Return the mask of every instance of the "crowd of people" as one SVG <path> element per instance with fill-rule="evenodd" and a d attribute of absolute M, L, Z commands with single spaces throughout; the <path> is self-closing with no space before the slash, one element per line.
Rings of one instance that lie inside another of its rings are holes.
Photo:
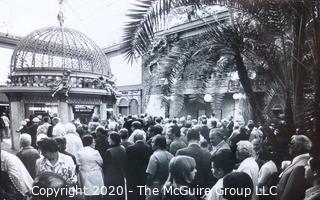
<path fill-rule="evenodd" d="M 214 115 L 201 117 L 194 119 L 189 115 L 185 117 L 171 119 L 152 116 L 146 114 L 138 116 L 123 116 L 118 119 L 114 117 L 102 121 L 95 115 L 89 124 L 82 124 L 78 119 L 64 125 L 58 117 L 39 116 L 24 120 L 18 128 L 20 135 L 20 151 L 15 155 L 1 149 L 1 172 L 0 195 L 5 200 L 16 199 L 77 199 L 162 200 L 258 200 L 271 199 L 288 200 L 313 200 L 320 199 L 320 156 L 314 151 L 311 140 L 305 135 L 300 133 L 286 133 L 282 127 L 275 124 L 268 126 L 258 126 L 251 119 L 245 124 L 237 122 L 233 118 L 218 120 Z"/>

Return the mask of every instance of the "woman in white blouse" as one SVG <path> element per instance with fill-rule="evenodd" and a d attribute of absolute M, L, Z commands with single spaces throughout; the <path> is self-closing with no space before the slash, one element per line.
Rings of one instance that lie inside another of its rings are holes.
<path fill-rule="evenodd" d="M 103 163 L 103 161 L 98 151 L 94 149 L 95 147 L 95 142 L 92 136 L 90 135 L 85 135 L 82 139 L 83 144 L 83 148 L 77 152 L 77 162 L 79 165 L 79 170 L 81 183 L 82 187 L 86 188 L 85 195 L 87 200 L 88 199 L 94 199 L 99 198 L 98 195 L 101 195 L 101 189 L 104 186 L 102 169 L 101 167 Z"/>
<path fill-rule="evenodd" d="M 272 149 L 265 147 L 264 145 L 259 153 L 260 160 L 261 159 L 266 162 L 260 167 L 259 173 L 258 183 L 259 189 L 261 194 L 263 192 L 265 195 L 267 191 L 268 193 L 270 188 L 271 190 L 272 188 L 271 187 L 276 185 L 276 184 L 278 181 L 278 171 L 277 167 L 275 163 L 271 158 L 275 156 L 272 153 Z M 264 195 L 266 196 L 268 200 L 272 198 L 272 196 L 270 196 Z M 265 199 L 265 197 L 261 197 L 261 199 Z"/>

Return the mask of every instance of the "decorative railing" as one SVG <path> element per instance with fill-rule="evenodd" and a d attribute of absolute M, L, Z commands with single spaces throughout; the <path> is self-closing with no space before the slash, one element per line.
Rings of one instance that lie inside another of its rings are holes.
<path fill-rule="evenodd" d="M 9 87 L 48 87 L 52 88 L 58 86 L 63 81 L 67 84 L 74 88 L 85 88 L 102 89 L 106 89 L 113 85 L 112 81 L 105 77 L 93 78 L 71 77 L 66 80 L 64 76 L 54 75 L 21 75 L 17 76 L 12 76 L 8 78 L 7 85 Z"/>

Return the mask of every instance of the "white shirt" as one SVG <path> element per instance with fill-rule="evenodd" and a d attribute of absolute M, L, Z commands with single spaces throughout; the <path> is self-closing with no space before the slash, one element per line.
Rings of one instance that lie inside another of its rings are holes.
<path fill-rule="evenodd" d="M 10 121 L 7 116 L 3 116 L 0 118 L 2 118 L 6 127 L 9 127 L 9 123 Z"/>
<path fill-rule="evenodd" d="M 43 125 L 38 126 L 37 131 L 38 134 L 39 130 L 44 129 L 45 130 L 45 134 L 47 134 L 48 130 L 51 125 L 52 124 L 45 122 L 47 123 L 41 124 Z"/>
<path fill-rule="evenodd" d="M 38 175 L 43 172 L 52 172 L 60 175 L 66 180 L 68 184 L 73 184 L 77 183 L 77 177 L 75 173 L 75 169 L 76 167 L 71 157 L 70 156 L 59 153 L 58 154 L 58 161 L 53 166 L 49 160 L 42 156 L 36 161 L 36 171 L 37 175 Z"/>
<path fill-rule="evenodd" d="M 103 175 L 102 168 L 103 161 L 101 157 L 99 152 L 91 147 L 87 146 L 78 151 L 78 152 L 76 156 L 79 167 L 80 176 L 81 180 L 81 184 L 87 188 L 85 196 L 86 195 L 96 195 L 103 194 L 103 193 L 100 188 L 104 187 Z M 98 190 L 96 189 L 99 188 Z"/>
<path fill-rule="evenodd" d="M 271 159 L 270 161 L 269 161 L 262 165 L 262 166 L 259 172 L 259 177 L 258 181 L 259 185 L 263 186 L 270 177 L 271 176 L 276 173 L 278 172 L 277 168 L 275 164 Z"/>
<path fill-rule="evenodd" d="M 79 136 L 78 136 L 74 133 L 69 133 L 64 136 L 66 140 L 66 150 L 69 154 L 70 153 L 75 156 L 79 150 L 83 148 L 83 145 L 81 140 Z"/>
<path fill-rule="evenodd" d="M 258 185 L 259 169 L 259 167 L 257 163 L 253 157 L 249 157 L 242 161 L 240 165 L 236 171 L 237 172 L 244 172 L 248 174 L 251 178 L 253 183 L 253 193 L 252 198 L 253 200 L 257 199 L 256 193 L 256 189 Z"/>
<path fill-rule="evenodd" d="M 1 171 L 6 172 L 7 172 L 12 182 L 16 188 L 20 193 L 24 195 L 25 193 L 30 192 L 32 188 L 33 180 L 29 173 L 22 162 L 21 161 L 18 157 L 10 153 L 3 150 L 1 150 Z"/>
<path fill-rule="evenodd" d="M 223 178 L 220 178 L 212 188 L 208 194 L 207 193 L 206 200 L 225 200 L 221 194 L 223 193 L 223 191 L 219 191 L 223 188 Z"/>

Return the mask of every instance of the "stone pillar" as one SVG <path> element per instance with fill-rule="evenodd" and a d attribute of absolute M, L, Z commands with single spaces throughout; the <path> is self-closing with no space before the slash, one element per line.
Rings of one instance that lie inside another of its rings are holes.
<path fill-rule="evenodd" d="M 13 95 L 7 95 L 9 96 L 10 106 L 10 121 L 11 135 L 12 149 L 19 150 L 20 146 L 19 145 L 20 133 L 17 133 L 16 131 L 20 126 L 21 120 L 22 122 L 25 118 L 25 110 L 24 103 L 25 102 L 21 101 L 21 96 Z"/>
<path fill-rule="evenodd" d="M 166 110 L 165 106 L 162 106 L 161 97 L 161 95 L 153 94 L 149 96 L 149 101 L 145 112 L 152 115 L 160 116 L 165 117 L 165 114 Z"/>
<path fill-rule="evenodd" d="M 74 119 L 74 115 L 72 107 L 72 105 L 68 105 L 69 115 L 68 114 L 69 118 L 69 122 L 73 120 Z"/>
<path fill-rule="evenodd" d="M 95 105 L 94 107 L 94 111 L 93 116 L 99 116 L 101 118 L 100 114 L 100 110 L 99 106 Z"/>
<path fill-rule="evenodd" d="M 112 108 L 115 114 L 116 113 L 116 116 L 119 116 L 120 113 L 120 109 L 117 104 L 114 104 L 112 105 Z M 107 104 L 108 105 L 108 104 Z M 108 106 L 107 107 L 108 107 Z"/>
<path fill-rule="evenodd" d="M 65 101 L 59 101 L 58 109 L 59 117 L 61 120 L 63 124 L 68 123 L 69 121 L 69 112 L 68 103 Z"/>
<path fill-rule="evenodd" d="M 107 104 L 106 103 L 102 103 L 100 106 L 100 120 L 107 120 Z"/>

